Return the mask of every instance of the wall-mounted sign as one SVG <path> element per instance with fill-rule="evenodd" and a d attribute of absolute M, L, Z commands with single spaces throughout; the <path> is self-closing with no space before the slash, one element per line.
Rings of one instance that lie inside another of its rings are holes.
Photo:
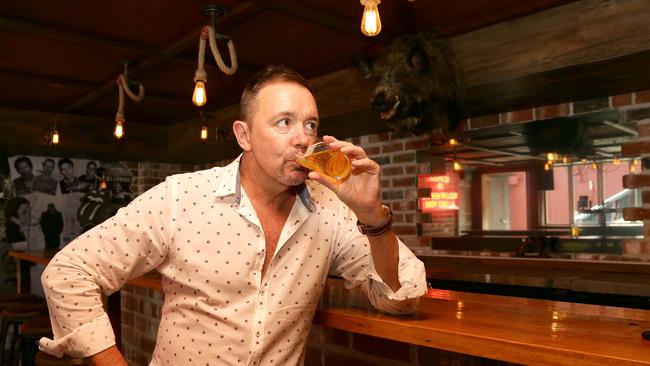
<path fill-rule="evenodd" d="M 456 180 L 447 175 L 418 175 L 418 188 L 427 194 L 419 197 L 418 202 L 419 212 L 428 213 L 444 210 L 458 210 L 458 184 Z"/>

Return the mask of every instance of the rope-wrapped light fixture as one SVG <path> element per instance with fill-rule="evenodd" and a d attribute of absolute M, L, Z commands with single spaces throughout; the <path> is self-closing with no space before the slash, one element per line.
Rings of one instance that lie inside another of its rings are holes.
<path fill-rule="evenodd" d="M 124 72 L 118 76 L 116 81 L 119 90 L 118 92 L 119 96 L 118 107 L 115 119 L 116 123 L 114 131 L 114 135 L 117 139 L 121 139 L 124 135 L 124 125 L 125 121 L 124 114 L 124 94 L 126 93 L 129 97 L 131 99 L 136 102 L 143 100 L 145 92 L 144 86 L 138 82 L 129 82 L 127 78 L 128 67 L 129 61 L 123 61 L 124 67 Z M 137 96 L 130 88 L 130 83 L 137 85 L 139 90 Z"/>
<path fill-rule="evenodd" d="M 236 53 L 233 41 L 227 36 L 217 33 L 215 30 L 216 17 L 226 14 L 225 7 L 214 5 L 209 5 L 203 8 L 203 14 L 210 16 L 210 24 L 202 29 L 199 42 L 198 61 L 198 66 L 194 78 L 195 86 L 192 98 L 193 103 L 197 106 L 202 106 L 206 104 L 207 100 L 205 85 L 207 82 L 207 73 L 204 67 L 206 41 L 208 41 L 210 46 L 211 51 L 220 70 L 228 75 L 232 75 L 236 72 L 238 67 Z M 230 67 L 225 64 L 217 46 L 217 40 L 227 42 L 228 49 L 230 56 Z"/>

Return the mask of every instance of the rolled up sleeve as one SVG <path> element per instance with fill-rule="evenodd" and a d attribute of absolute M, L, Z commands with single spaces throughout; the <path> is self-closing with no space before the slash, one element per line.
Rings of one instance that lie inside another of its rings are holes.
<path fill-rule="evenodd" d="M 367 237 L 361 234 L 356 227 L 356 216 L 349 210 L 340 216 L 345 218 L 340 226 L 335 253 L 333 257 L 333 262 L 331 274 L 342 277 L 345 281 L 346 288 L 352 289 L 360 286 L 367 295 L 373 306 L 379 310 L 393 314 L 410 314 L 417 310 L 419 298 L 426 293 L 427 288 L 425 270 L 423 262 L 419 260 L 405 244 L 398 238 L 399 257 L 398 268 L 398 278 L 401 286 L 399 290 L 395 292 L 385 283 L 375 269 Z"/>

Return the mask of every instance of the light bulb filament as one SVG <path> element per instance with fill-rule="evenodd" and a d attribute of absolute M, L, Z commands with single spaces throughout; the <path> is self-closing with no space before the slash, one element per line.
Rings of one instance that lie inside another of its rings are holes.
<path fill-rule="evenodd" d="M 124 135 L 124 126 L 123 128 L 124 120 L 122 119 L 117 119 L 114 131 L 114 135 L 117 139 L 121 139 Z"/>
<path fill-rule="evenodd" d="M 206 104 L 207 100 L 205 87 L 205 83 L 200 80 L 196 81 L 196 82 L 192 98 L 193 103 L 197 106 L 202 106 Z"/>

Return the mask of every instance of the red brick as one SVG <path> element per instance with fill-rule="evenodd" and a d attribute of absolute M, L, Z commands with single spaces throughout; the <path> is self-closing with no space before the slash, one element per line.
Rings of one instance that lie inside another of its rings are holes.
<path fill-rule="evenodd" d="M 414 175 L 418 173 L 419 169 L 418 168 L 420 167 L 416 166 L 405 166 L 404 169 L 405 174 L 410 175 Z M 429 165 L 427 164 L 429 163 L 419 164 L 421 165 L 426 165 L 426 171 L 430 171 L 431 170 Z"/>
<path fill-rule="evenodd" d="M 394 155 L 392 160 L 394 164 L 409 162 L 415 162 L 415 153 L 411 152 L 409 153 Z"/>
<path fill-rule="evenodd" d="M 381 182 L 381 188 L 389 188 L 391 187 L 390 182 L 391 184 L 391 180 L 389 179 L 382 179 Z"/>
<path fill-rule="evenodd" d="M 368 136 L 368 141 L 371 143 L 378 142 L 382 142 L 390 140 L 390 135 L 387 131 L 386 133 L 371 135 Z"/>
<path fill-rule="evenodd" d="M 536 119 L 541 120 L 539 119 L 544 119 L 569 115 L 570 111 L 570 106 L 567 102 L 563 104 L 560 104 L 547 106 L 539 107 L 535 109 L 536 113 Z"/>
<path fill-rule="evenodd" d="M 408 177 L 406 178 L 397 178 L 393 179 L 393 187 L 409 187 L 414 186 L 417 184 L 416 179 L 415 177 Z"/>
<path fill-rule="evenodd" d="M 393 360 L 406 362 L 410 361 L 410 345 L 406 343 L 398 342 L 381 338 L 359 334 L 354 334 L 353 339 L 353 348 L 358 351 Z"/>
<path fill-rule="evenodd" d="M 514 123 L 528 121 L 533 120 L 533 109 L 525 109 L 523 110 L 513 111 L 507 112 L 502 114 L 502 123 Z"/>
<path fill-rule="evenodd" d="M 431 243 L 431 237 L 419 236 L 418 239 L 420 246 L 426 247 L 430 247 Z"/>
<path fill-rule="evenodd" d="M 642 203 L 646 204 L 650 203 L 650 191 L 643 191 L 642 194 Z"/>
<path fill-rule="evenodd" d="M 417 206 L 415 201 L 403 201 L 399 202 L 393 202 L 391 205 L 392 210 L 395 211 L 416 210 Z"/>
<path fill-rule="evenodd" d="M 403 142 L 395 142 L 397 143 L 393 143 L 386 145 L 385 144 L 382 148 L 382 152 L 384 153 L 387 153 L 399 151 L 403 151 L 404 150 L 404 146 Z"/>
<path fill-rule="evenodd" d="M 499 125 L 499 117 L 498 113 L 493 115 L 489 115 L 477 117 L 472 117 L 469 122 L 471 129 L 475 129 L 487 127 L 492 126 Z"/>
<path fill-rule="evenodd" d="M 612 107 L 616 108 L 617 107 L 625 106 L 633 104 L 632 103 L 632 95 L 633 94 L 629 93 L 628 94 L 624 94 L 618 95 L 612 97 Z"/>
<path fill-rule="evenodd" d="M 427 137 L 426 139 L 411 141 L 407 141 L 404 146 L 406 151 L 407 150 L 420 150 L 430 148 L 431 146 L 430 140 Z"/>
<path fill-rule="evenodd" d="M 624 156 L 637 156 L 646 153 L 650 153 L 650 141 L 637 141 L 635 142 L 630 142 L 621 144 L 621 154 Z"/>
<path fill-rule="evenodd" d="M 637 92 L 635 93 L 636 99 L 636 104 L 647 103 L 649 103 L 650 101 L 650 90 L 648 90 L 646 91 Z"/>
<path fill-rule="evenodd" d="M 389 167 L 382 167 L 382 172 L 380 173 L 384 176 L 390 176 L 401 175 L 405 172 L 404 171 L 403 167 L 399 166 L 393 166 Z"/>
<path fill-rule="evenodd" d="M 381 149 L 379 146 L 376 146 L 372 147 L 364 148 L 366 154 L 370 156 L 379 154 L 381 153 Z"/>
<path fill-rule="evenodd" d="M 650 136 L 650 123 L 640 123 L 638 124 L 637 125 L 637 130 L 639 134 L 640 137 Z"/>

